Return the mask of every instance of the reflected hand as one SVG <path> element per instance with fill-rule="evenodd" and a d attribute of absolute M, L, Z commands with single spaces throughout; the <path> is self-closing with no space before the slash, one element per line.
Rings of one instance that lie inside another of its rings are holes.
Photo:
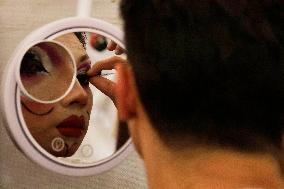
<path fill-rule="evenodd" d="M 87 73 L 88 76 L 90 77 L 89 82 L 93 85 L 103 93 L 109 97 L 114 103 L 116 106 L 115 99 L 115 82 L 101 76 L 101 71 L 104 70 L 111 70 L 116 68 L 114 67 L 118 64 L 128 64 L 126 60 L 122 58 L 117 56 L 113 56 L 113 57 L 98 61 L 92 67 Z"/>
<path fill-rule="evenodd" d="M 124 49 L 115 43 L 116 42 L 110 41 L 107 46 L 107 48 L 110 52 L 111 51 L 115 50 L 115 54 L 118 55 L 120 55 L 124 53 Z"/>

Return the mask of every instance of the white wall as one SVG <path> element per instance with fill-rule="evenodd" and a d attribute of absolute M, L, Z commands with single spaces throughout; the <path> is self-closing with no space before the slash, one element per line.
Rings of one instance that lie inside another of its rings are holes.
<path fill-rule="evenodd" d="M 144 170 L 143 163 L 134 151 L 128 158 L 115 168 L 98 176 L 86 177 L 68 177 L 51 172 L 42 168 L 25 157 L 14 145 L 8 135 L 3 120 L 2 115 L 0 115 L 0 189 L 15 188 L 19 189 L 23 188 L 27 188 L 31 189 L 36 188 L 45 189 L 68 188 L 81 189 L 90 188 L 107 189 L 111 188 L 115 189 L 119 188 L 124 189 L 136 189 L 147 188 Z M 0 72 L 2 76 L 4 66 L 6 65 L 9 58 L 14 49 L 23 38 L 33 30 L 50 22 L 67 16 L 71 16 L 75 15 L 77 0 L 0 0 Z M 122 22 L 119 18 L 118 5 L 118 0 L 93 0 L 92 16 L 98 18 L 105 20 L 120 27 Z"/>

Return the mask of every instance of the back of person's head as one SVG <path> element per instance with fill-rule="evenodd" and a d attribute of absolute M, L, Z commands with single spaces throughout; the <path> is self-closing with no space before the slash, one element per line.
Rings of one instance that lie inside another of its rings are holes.
<path fill-rule="evenodd" d="M 256 0 L 201 0 L 121 0 L 121 12 L 123 17 L 128 58 L 133 68 L 138 89 L 142 102 L 156 130 L 167 145 L 172 146 L 177 146 L 190 143 L 200 145 L 213 145 L 236 150 L 254 152 L 268 152 L 272 149 L 280 149 L 282 129 L 281 119 L 283 115 L 284 101 L 284 53 L 283 49 L 284 39 L 284 5 L 282 1 Z"/>

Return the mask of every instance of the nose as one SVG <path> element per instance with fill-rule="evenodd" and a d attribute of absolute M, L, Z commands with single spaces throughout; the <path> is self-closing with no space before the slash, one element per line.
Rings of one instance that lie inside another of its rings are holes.
<path fill-rule="evenodd" d="M 61 102 L 63 106 L 68 106 L 73 104 L 77 104 L 81 106 L 83 106 L 87 104 L 88 99 L 88 95 L 84 88 L 82 87 L 78 81 L 77 80 L 73 88 L 66 97 L 65 96 Z"/>

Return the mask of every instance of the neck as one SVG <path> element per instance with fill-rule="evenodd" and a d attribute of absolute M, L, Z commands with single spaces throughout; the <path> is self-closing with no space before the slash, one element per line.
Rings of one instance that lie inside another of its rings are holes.
<path fill-rule="evenodd" d="M 202 149 L 195 149 L 189 153 L 179 152 L 176 154 L 155 153 L 150 156 L 145 155 L 144 157 L 147 171 L 149 184 L 151 189 L 156 189 L 161 188 L 165 189 L 169 188 L 173 189 L 176 188 L 180 189 L 185 188 L 189 189 L 198 188 L 209 189 L 226 188 L 270 188 L 268 189 L 284 188 L 278 163 L 272 156 L 268 155 L 244 154 L 232 151 L 218 150 L 210 151 Z"/>
<path fill-rule="evenodd" d="M 142 113 L 139 120 L 132 119 L 129 123 L 130 132 L 132 133 L 133 141 L 139 153 L 144 160 L 150 189 L 195 189 L 199 188 L 206 189 L 233 189 L 252 188 L 275 189 L 284 189 L 284 184 L 282 175 L 280 162 L 270 154 L 243 153 L 227 149 L 209 147 L 201 146 L 202 147 L 190 146 L 184 150 L 174 150 L 164 144 L 153 129 L 147 116 Z"/>
<path fill-rule="evenodd" d="M 172 189 L 178 188 L 179 189 L 194 189 L 198 188 L 207 189 L 207 188 L 214 189 L 220 188 L 233 189 L 250 188 L 277 189 L 284 188 L 283 180 L 280 169 L 280 164 L 271 154 L 261 154 L 243 153 L 235 151 L 216 148 L 216 149 L 202 147 L 196 148 L 190 148 L 190 150 L 177 150 L 175 151 L 165 146 L 155 137 L 151 137 L 143 143 L 142 151 L 143 157 L 146 167 L 149 185 L 151 189 L 167 188 Z"/>

